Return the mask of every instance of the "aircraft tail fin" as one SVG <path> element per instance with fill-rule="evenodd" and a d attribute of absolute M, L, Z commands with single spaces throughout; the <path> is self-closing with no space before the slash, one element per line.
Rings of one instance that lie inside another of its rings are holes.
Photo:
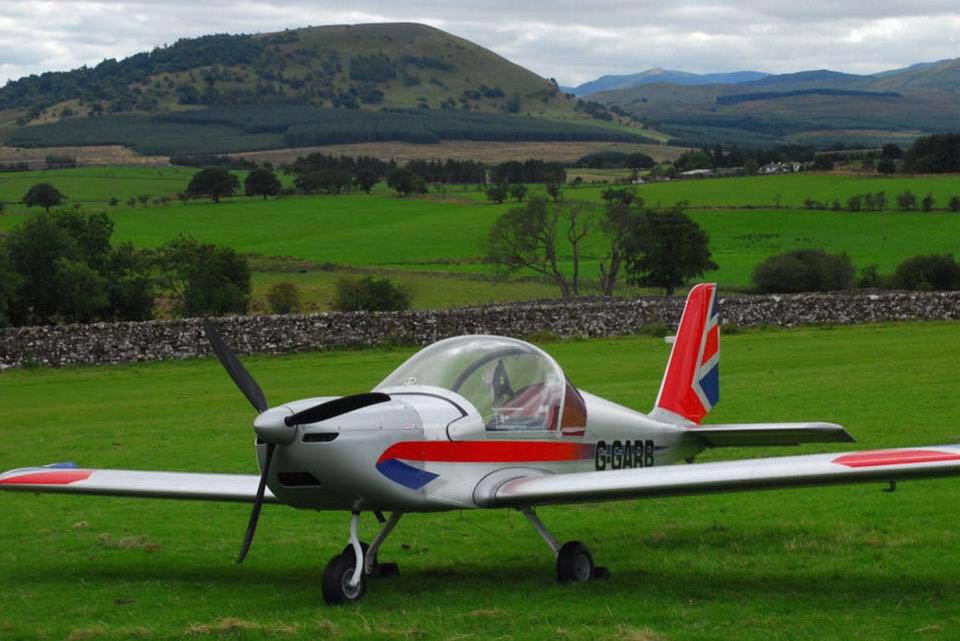
<path fill-rule="evenodd" d="M 651 416 L 659 420 L 692 426 L 697 425 L 719 401 L 719 322 L 716 284 L 697 284 L 689 293 L 657 398 Z"/>

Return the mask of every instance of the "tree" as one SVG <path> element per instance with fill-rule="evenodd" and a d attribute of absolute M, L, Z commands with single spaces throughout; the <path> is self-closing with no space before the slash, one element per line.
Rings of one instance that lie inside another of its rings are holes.
<path fill-rule="evenodd" d="M 932 193 L 928 192 L 925 197 L 921 201 L 921 207 L 924 212 L 929 212 L 932 210 L 935 200 Z"/>
<path fill-rule="evenodd" d="M 761 263 L 754 269 L 752 277 L 756 290 L 761 293 L 793 293 L 817 291 L 835 291 L 849 289 L 853 284 L 854 269 L 847 254 L 830 255 L 819 249 L 800 249 L 772 256 Z"/>
<path fill-rule="evenodd" d="M 893 175 L 896 171 L 896 166 L 893 160 L 888 159 L 884 158 L 877 163 L 876 168 L 877 172 L 883 175 Z"/>
<path fill-rule="evenodd" d="M 904 289 L 917 290 L 960 290 L 960 266 L 951 254 L 944 255 L 920 255 L 909 258 L 898 265 L 895 272 L 894 279 L 897 287 Z"/>
<path fill-rule="evenodd" d="M 387 183 L 391 188 L 395 190 L 397 194 L 404 197 L 415 191 L 417 176 L 409 170 L 404 168 L 396 168 L 387 175 Z"/>
<path fill-rule="evenodd" d="M 11 323 L 10 310 L 13 305 L 16 292 L 20 284 L 20 277 L 18 273 L 14 271 L 10 262 L 9 255 L 5 244 L 0 241 L 0 328 L 5 327 Z"/>
<path fill-rule="evenodd" d="M 812 168 L 817 171 L 829 171 L 833 169 L 835 164 L 832 156 L 825 154 L 820 154 L 815 157 L 812 166 Z"/>
<path fill-rule="evenodd" d="M 369 194 L 374 186 L 380 181 L 380 177 L 372 171 L 366 169 L 362 169 L 355 174 L 354 179 L 357 184 L 365 193 Z"/>
<path fill-rule="evenodd" d="M 39 183 L 32 186 L 26 193 L 23 198 L 24 203 L 27 207 L 42 206 L 48 213 L 51 207 L 60 205 L 67 198 L 59 190 L 49 183 Z"/>
<path fill-rule="evenodd" d="M 644 217 L 647 213 L 642 199 L 637 198 L 629 203 L 615 200 L 608 203 L 600 223 L 601 228 L 610 241 L 610 249 L 606 256 L 600 262 L 600 284 L 603 295 L 612 296 L 621 270 L 625 261 L 629 255 L 630 249 L 637 246 L 631 241 L 643 228 Z"/>
<path fill-rule="evenodd" d="M 555 177 L 549 177 L 544 183 L 545 189 L 548 196 L 555 202 L 559 202 L 562 198 L 562 188 L 563 184 L 562 181 Z"/>
<path fill-rule="evenodd" d="M 264 200 L 269 196 L 277 196 L 283 186 L 272 170 L 265 168 L 257 168 L 248 173 L 244 181 L 244 188 L 246 196 L 253 196 L 258 195 L 262 196 Z"/>
<path fill-rule="evenodd" d="M 270 309 L 275 314 L 285 314 L 298 313 L 301 307 L 299 291 L 295 284 L 290 282 L 285 281 L 273 285 L 268 292 L 267 299 Z"/>
<path fill-rule="evenodd" d="M 162 286 L 175 301 L 176 312 L 182 316 L 193 317 L 205 315 L 243 314 L 247 312 L 251 288 L 251 276 L 246 258 L 238 254 L 230 247 L 201 243 L 189 237 L 180 236 L 159 248 L 156 262 Z"/>
<path fill-rule="evenodd" d="M 68 317 L 75 322 L 87 322 L 101 315 L 109 305 L 105 279 L 101 275 L 82 260 L 74 260 L 64 257 L 59 257 L 54 266 L 54 271 L 58 290 L 63 302 Z"/>
<path fill-rule="evenodd" d="M 528 192 L 528 188 L 524 184 L 520 183 L 516 183 L 510 187 L 510 196 L 514 198 L 519 202 L 522 202 L 526 196 Z"/>
<path fill-rule="evenodd" d="M 601 195 L 602 199 L 609 203 L 620 203 L 625 205 L 629 205 L 637 198 L 634 189 L 617 189 L 612 187 L 603 191 Z"/>
<path fill-rule="evenodd" d="M 953 133 L 949 134 L 937 134 L 917 139 L 905 156 L 904 165 L 905 171 L 915 173 L 955 173 L 960 172 L 960 134 Z"/>
<path fill-rule="evenodd" d="M 219 203 L 221 198 L 231 196 L 239 189 L 239 179 L 227 169 L 219 167 L 214 167 L 201 170 L 194 175 L 185 192 L 191 197 L 210 197 L 214 203 Z"/>
<path fill-rule="evenodd" d="M 138 250 L 131 243 L 127 242 L 115 248 L 110 254 L 108 266 L 107 292 L 110 318 L 120 321 L 138 321 L 152 319 L 155 299 L 154 282 L 152 271 L 152 259 L 150 253 Z"/>
<path fill-rule="evenodd" d="M 369 276 L 358 280 L 342 279 L 337 282 L 335 298 L 333 305 L 334 309 L 341 311 L 400 311 L 410 308 L 411 294 L 407 288 L 395 285 L 389 278 L 380 279 Z"/>
<path fill-rule="evenodd" d="M 627 154 L 625 162 L 626 167 L 633 169 L 648 169 L 654 167 L 657 163 L 649 156 L 639 152 Z"/>
<path fill-rule="evenodd" d="M 883 145 L 881 152 L 881 158 L 891 160 L 902 159 L 904 155 L 902 148 L 892 142 L 887 144 Z"/>
<path fill-rule="evenodd" d="M 651 210 L 646 212 L 642 220 L 642 226 L 630 240 L 624 271 L 631 283 L 642 286 L 663 288 L 667 295 L 672 295 L 678 287 L 710 270 L 717 269 L 717 265 L 711 260 L 708 235 L 679 208 L 661 211 Z"/>
<path fill-rule="evenodd" d="M 591 210 L 582 202 L 551 203 L 542 197 L 532 197 L 525 206 L 512 209 L 499 218 L 489 232 L 486 244 L 486 261 L 495 265 L 499 273 L 504 276 L 522 269 L 528 269 L 547 276 L 559 286 L 563 298 L 568 299 L 579 292 L 580 244 L 593 226 Z M 560 243 L 565 239 L 572 254 L 572 275 L 570 279 L 560 267 L 558 253 Z"/>
<path fill-rule="evenodd" d="M 486 195 L 487 200 L 500 204 L 507 198 L 509 191 L 508 185 L 505 183 L 496 183 L 487 188 Z"/>
<path fill-rule="evenodd" d="M 10 232 L 6 240 L 10 266 L 19 284 L 10 300 L 9 317 L 14 324 L 44 324 L 57 321 L 70 322 L 86 322 L 94 320 L 143 320 L 151 317 L 153 303 L 152 282 L 148 265 L 141 254 L 128 244 L 113 250 L 110 243 L 114 223 L 104 214 L 82 215 L 73 211 L 53 214 L 45 213 L 30 219 Z"/>
<path fill-rule="evenodd" d="M 951 212 L 955 212 L 960 211 L 960 197 L 956 196 L 952 196 L 949 201 L 948 208 Z"/>

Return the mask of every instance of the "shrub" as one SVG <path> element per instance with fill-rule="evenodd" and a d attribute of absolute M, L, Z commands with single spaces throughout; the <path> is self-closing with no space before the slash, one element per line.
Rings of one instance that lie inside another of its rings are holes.
<path fill-rule="evenodd" d="M 333 308 L 339 311 L 397 311 L 409 309 L 411 300 L 411 292 L 406 288 L 395 284 L 388 278 L 379 279 L 370 276 L 357 280 L 343 279 L 337 282 L 335 298 Z"/>
<path fill-rule="evenodd" d="M 922 210 L 925 212 L 930 212 L 932 209 L 935 201 L 932 193 L 927 193 L 925 197 L 921 201 Z"/>
<path fill-rule="evenodd" d="M 755 267 L 752 278 L 758 293 L 793 293 L 817 291 L 832 291 L 849 289 L 853 282 L 854 269 L 847 254 L 830 255 L 822 250 L 808 249 L 799 249 L 770 257 Z"/>
<path fill-rule="evenodd" d="M 270 289 L 267 295 L 267 300 L 270 310 L 275 314 L 285 314 L 298 313 L 301 309 L 301 304 L 299 295 L 299 291 L 295 284 L 290 282 L 281 282 L 273 285 Z"/>
<path fill-rule="evenodd" d="M 956 196 L 952 196 L 949 201 L 948 208 L 951 212 L 955 212 L 960 211 L 960 197 Z"/>
<path fill-rule="evenodd" d="M 915 210 L 917 206 L 917 197 L 908 190 L 897 195 L 897 205 L 900 210 L 907 211 Z"/>
<path fill-rule="evenodd" d="M 912 257 L 900 263 L 896 269 L 894 280 L 898 288 L 913 290 L 960 290 L 960 267 L 952 255 L 920 255 Z"/>

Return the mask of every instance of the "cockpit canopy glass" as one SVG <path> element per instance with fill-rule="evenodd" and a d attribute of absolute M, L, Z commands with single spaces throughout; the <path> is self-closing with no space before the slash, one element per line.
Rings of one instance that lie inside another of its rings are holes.
<path fill-rule="evenodd" d="M 403 386 L 434 386 L 454 392 L 467 399 L 479 412 L 488 431 L 556 430 L 566 383 L 563 371 L 549 355 L 533 345 L 512 338 L 478 335 L 457 337 L 438 342 L 418 352 L 387 377 L 376 389 Z"/>

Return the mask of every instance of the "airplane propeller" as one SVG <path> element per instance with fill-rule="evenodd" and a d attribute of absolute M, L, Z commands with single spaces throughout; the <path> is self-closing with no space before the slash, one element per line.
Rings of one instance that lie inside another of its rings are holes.
<path fill-rule="evenodd" d="M 248 552 L 252 542 L 261 510 L 272 459 L 278 444 L 289 444 L 297 432 L 288 428 L 327 420 L 362 408 L 391 400 L 387 394 L 374 392 L 352 395 L 324 402 L 288 416 L 278 425 L 271 420 L 261 421 L 259 415 L 254 428 L 259 438 L 266 443 L 266 455 L 254 504 L 237 563 L 242 563 Z M 217 357 L 237 386 L 258 413 L 262 415 L 269 407 L 264 393 L 253 377 L 240 362 L 233 351 L 228 347 L 211 321 L 205 319 L 204 326 L 207 337 Z"/>

